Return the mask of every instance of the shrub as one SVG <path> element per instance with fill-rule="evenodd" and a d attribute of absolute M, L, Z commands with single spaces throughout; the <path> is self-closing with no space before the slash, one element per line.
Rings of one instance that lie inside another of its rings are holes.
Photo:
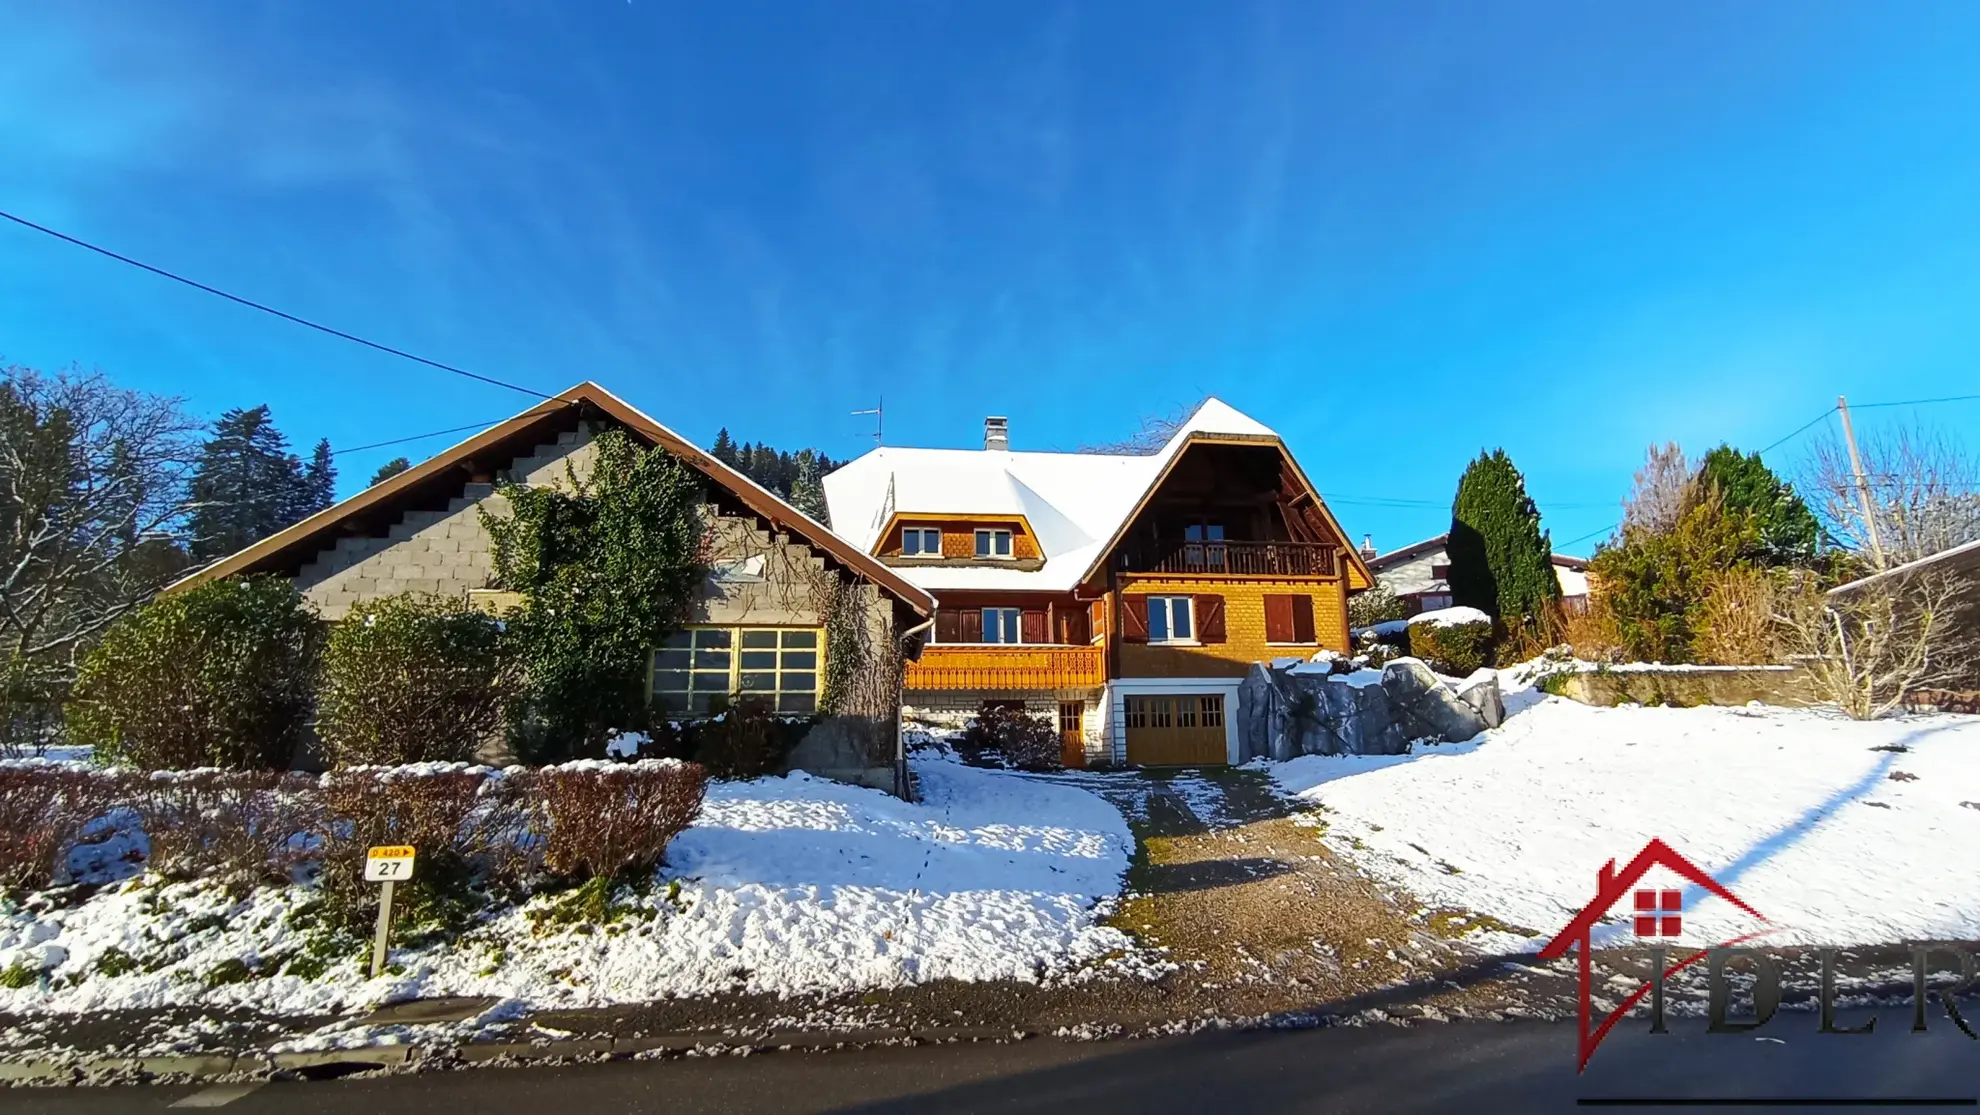
<path fill-rule="evenodd" d="M 551 873 L 568 878 L 617 878 L 649 873 L 658 865 L 672 839 L 691 824 L 700 811 L 706 788 L 706 773 L 699 765 L 672 760 L 645 760 L 628 764 L 587 761 L 539 769 L 530 776 L 543 842 L 544 865 Z"/>
<path fill-rule="evenodd" d="M 501 691 L 500 626 L 494 618 L 451 598 L 423 593 L 387 598 L 354 610 L 331 629 L 324 653 L 317 728 L 325 756 L 332 766 L 467 761 L 499 722 Z"/>
<path fill-rule="evenodd" d="M 1030 713 L 1020 705 L 1000 702 L 985 702 L 962 736 L 964 744 L 979 751 L 993 748 L 1000 752 L 1007 765 L 1021 770 L 1046 771 L 1061 769 L 1063 760 L 1059 736 L 1050 719 Z"/>
<path fill-rule="evenodd" d="M 1463 677 L 1493 661 L 1494 625 L 1488 621 L 1463 622 L 1444 624 L 1431 620 L 1412 623 L 1409 628 L 1409 646 L 1412 654 L 1428 663 L 1437 671 L 1448 676 Z"/>
<path fill-rule="evenodd" d="M 1722 574 L 1739 566 L 1756 545 L 1756 527 L 1750 513 L 1727 511 L 1715 489 L 1708 485 L 1694 488 L 1692 499 L 1673 527 L 1667 531 L 1625 530 L 1621 539 L 1598 550 L 1589 567 L 1594 594 L 1593 607 L 1604 611 L 1622 650 L 1631 658 L 1676 663 L 1693 661 L 1695 636 L 1705 598 Z"/>
<path fill-rule="evenodd" d="M 1374 586 L 1351 597 L 1348 602 L 1349 627 L 1356 629 L 1371 627 L 1379 623 L 1406 619 L 1410 614 L 1410 604 L 1396 595 L 1388 586 L 1378 581 Z"/>
<path fill-rule="evenodd" d="M 322 822 L 314 779 L 304 775 L 270 772 L 202 769 L 189 771 L 158 771 L 129 785 L 129 798 L 150 844 L 149 869 L 176 878 L 216 876 L 232 884 L 288 880 L 291 870 L 315 854 L 312 836 Z"/>
<path fill-rule="evenodd" d="M 457 767 L 436 769 L 396 768 L 332 771 L 317 783 L 323 807 L 320 885 L 334 922 L 349 930 L 362 930 L 375 897 L 373 886 L 361 880 L 365 851 L 373 845 L 409 845 L 415 848 L 419 862 L 413 878 L 396 889 L 395 921 L 458 927 L 472 908 L 468 885 L 477 865 L 512 882 L 526 863 L 525 836 L 511 795 L 483 795 L 491 779 L 486 768 Z"/>
<path fill-rule="evenodd" d="M 61 862 L 84 826 L 104 813 L 114 801 L 117 778 L 102 773 L 50 765 L 8 763 L 0 766 L 0 889 L 44 887 L 55 879 Z"/>
<path fill-rule="evenodd" d="M 483 510 L 481 519 L 493 542 L 497 584 L 522 595 L 523 603 L 504 618 L 524 683 L 510 702 L 508 723 L 517 754 L 534 763 L 577 756 L 602 757 L 607 740 L 618 730 L 643 728 L 648 717 L 647 675 L 651 650 L 684 621 L 708 570 L 699 508 L 704 500 L 698 474 L 661 449 L 640 449 L 614 429 L 597 437 L 595 463 L 587 479 L 567 469 L 567 487 L 505 485 L 501 491 L 514 513 L 506 518 Z"/>
<path fill-rule="evenodd" d="M 1779 635 L 1775 618 L 1775 581 L 1761 569 L 1740 568 L 1723 572 L 1713 579 L 1697 611 L 1693 650 L 1699 661 L 1720 665 L 1766 664 L 1776 660 Z"/>
<path fill-rule="evenodd" d="M 150 769 L 213 767 L 244 769 L 286 768 L 305 729 L 321 642 L 318 620 L 290 583 L 279 577 L 216 581 L 155 600 L 115 624 L 83 661 L 67 713 L 72 740 L 93 747 L 101 760 Z"/>
<path fill-rule="evenodd" d="M 771 716 L 767 705 L 751 697 L 745 697 L 712 719 L 691 725 L 687 734 L 693 743 L 693 756 L 712 778 L 759 778 L 781 767 L 790 748 L 790 730 L 784 721 Z"/>

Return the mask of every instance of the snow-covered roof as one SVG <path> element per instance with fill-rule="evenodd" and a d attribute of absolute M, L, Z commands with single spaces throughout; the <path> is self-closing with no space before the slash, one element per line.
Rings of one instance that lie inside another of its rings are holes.
<path fill-rule="evenodd" d="M 1036 536 L 1046 561 L 1038 570 L 955 565 L 897 566 L 897 571 L 928 590 L 975 589 L 1022 591 L 1066 591 L 1077 585 L 1158 478 L 1195 435 L 1278 439 L 1274 431 L 1215 398 L 1207 399 L 1158 452 L 1147 455 L 878 447 L 825 476 L 823 485 L 835 532 L 869 553 L 896 515 L 1023 516 Z"/>

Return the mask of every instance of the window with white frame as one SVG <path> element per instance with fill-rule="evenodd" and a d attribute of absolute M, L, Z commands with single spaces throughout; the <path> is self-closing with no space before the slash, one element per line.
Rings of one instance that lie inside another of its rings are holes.
<path fill-rule="evenodd" d="M 655 707 L 672 714 L 692 716 L 714 713 L 726 708 L 734 696 L 761 698 L 774 713 L 808 714 L 815 711 L 820 675 L 820 632 L 816 629 L 764 629 L 704 627 L 670 633 L 654 653 L 651 692 Z"/>
<path fill-rule="evenodd" d="M 1154 643 L 1193 641 L 1194 636 L 1191 598 L 1187 596 L 1149 596 L 1147 600 L 1149 642 Z"/>
<path fill-rule="evenodd" d="M 936 528 L 905 528 L 902 532 L 902 541 L 901 552 L 904 557 L 940 557 L 942 553 L 941 531 Z"/>
<path fill-rule="evenodd" d="M 1011 530 L 979 529 L 975 531 L 975 555 L 980 558 L 1010 558 L 1013 552 L 1012 545 L 1012 534 Z"/>
<path fill-rule="evenodd" d="M 982 637 L 984 643 L 1004 643 L 1015 644 L 1020 642 L 1020 608 L 983 608 L 982 613 L 983 632 Z"/>

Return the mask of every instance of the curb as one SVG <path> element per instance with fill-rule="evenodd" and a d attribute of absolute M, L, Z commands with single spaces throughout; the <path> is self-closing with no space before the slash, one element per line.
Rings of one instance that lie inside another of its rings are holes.
<path fill-rule="evenodd" d="M 282 1052 L 211 1053 L 136 1057 L 118 1056 L 86 1056 L 73 1059 L 35 1058 L 0 1061 L 0 1084 L 73 1084 L 101 1074 L 131 1074 L 145 1078 L 201 1079 L 242 1074 L 273 1075 L 336 1067 L 359 1071 L 402 1067 L 428 1061 L 468 1064 L 562 1060 L 587 1057 L 628 1057 L 646 1053 L 685 1053 L 693 1050 L 818 1051 L 854 1046 L 907 1042 L 1016 1041 L 1035 1036 L 1028 1032 L 1007 1028 L 963 1027 L 873 1028 L 838 1031 L 781 1031 L 755 1037 L 694 1031 L 617 1037 L 500 1042 L 474 1042 L 451 1046 L 386 1044 L 337 1049 Z"/>

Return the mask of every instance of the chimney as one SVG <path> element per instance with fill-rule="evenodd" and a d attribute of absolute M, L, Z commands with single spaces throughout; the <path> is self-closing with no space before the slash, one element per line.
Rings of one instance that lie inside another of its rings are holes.
<path fill-rule="evenodd" d="M 985 418 L 984 427 L 984 450 L 989 451 L 1005 451 L 1009 450 L 1008 433 L 1008 418 L 993 416 Z"/>
<path fill-rule="evenodd" d="M 1378 556 L 1378 551 L 1372 541 L 1372 535 L 1364 534 L 1364 538 L 1359 548 L 1359 552 L 1364 560 L 1372 560 Z"/>

